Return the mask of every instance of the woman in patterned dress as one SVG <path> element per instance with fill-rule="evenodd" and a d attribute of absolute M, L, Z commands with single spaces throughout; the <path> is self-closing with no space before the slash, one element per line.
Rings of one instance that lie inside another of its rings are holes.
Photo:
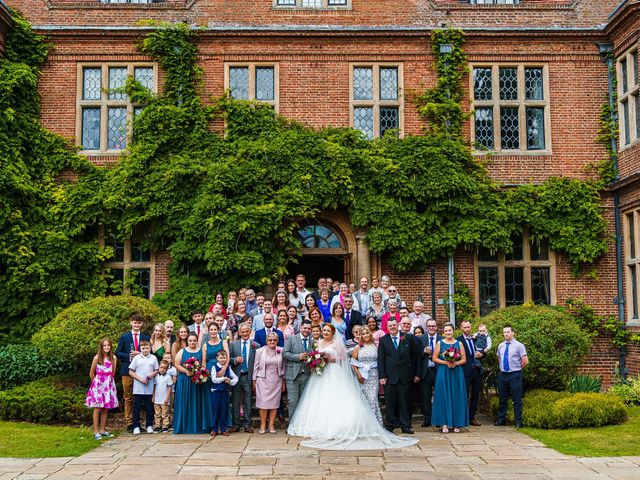
<path fill-rule="evenodd" d="M 367 328 L 362 328 L 360 334 L 361 346 L 356 346 L 352 354 L 351 365 L 366 399 L 380 424 L 383 422 L 378 400 L 379 384 L 379 379 L 377 367 L 377 362 L 378 354 L 377 347 L 374 341 L 372 332 Z"/>

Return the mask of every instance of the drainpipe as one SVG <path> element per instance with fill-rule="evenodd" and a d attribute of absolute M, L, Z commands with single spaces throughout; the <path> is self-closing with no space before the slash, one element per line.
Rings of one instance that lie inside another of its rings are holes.
<path fill-rule="evenodd" d="M 620 198 L 618 190 L 614 190 L 614 205 L 616 250 L 617 294 L 615 302 L 618 307 L 618 319 L 623 329 L 626 328 L 625 313 L 625 302 L 623 282 L 622 236 Z M 612 159 L 616 173 L 614 182 L 619 181 L 617 147 L 617 124 L 618 120 L 616 112 L 614 85 L 614 69 L 613 46 L 610 44 L 599 43 L 598 47 L 603 60 L 607 64 L 608 72 L 609 103 L 612 114 L 612 119 L 610 127 L 612 133 L 611 138 Z M 624 380 L 627 375 L 626 361 L 627 347 L 625 345 L 620 348 L 619 357 L 619 375 Z"/>
<path fill-rule="evenodd" d="M 456 326 L 456 318 L 455 311 L 454 292 L 455 294 L 454 285 L 454 256 L 450 255 L 448 258 L 448 297 L 449 315 L 450 321 L 453 325 L 455 329 Z"/>

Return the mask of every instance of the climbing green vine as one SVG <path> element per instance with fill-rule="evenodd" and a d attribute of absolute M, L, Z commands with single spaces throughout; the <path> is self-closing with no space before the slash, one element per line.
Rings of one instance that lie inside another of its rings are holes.
<path fill-rule="evenodd" d="M 125 89 L 134 102 L 147 105 L 133 122 L 134 140 L 117 164 L 108 169 L 94 167 L 73 153 L 64 142 L 37 125 L 38 105 L 31 101 L 28 119 L 34 125 L 19 137 L 23 149 L 17 147 L 3 169 L 23 164 L 30 170 L 45 161 L 50 167 L 46 179 L 38 179 L 38 189 L 45 185 L 37 204 L 20 208 L 14 204 L 26 196 L 14 190 L 32 177 L 20 177 L 1 199 L 8 218 L 20 211 L 30 214 L 30 231 L 15 237 L 12 224 L 2 225 L 0 241 L 3 267 L 25 246 L 22 268 L 4 271 L 14 289 L 0 285 L 0 293 L 12 306 L 0 302 L 4 324 L 21 324 L 45 287 L 22 273 L 46 261 L 47 282 L 60 282 L 60 287 L 37 312 L 45 322 L 56 309 L 104 290 L 105 284 L 98 265 L 113 252 L 97 247 L 95 226 L 99 222 L 123 239 L 144 230 L 143 243 L 153 249 L 171 252 L 170 291 L 155 297 L 157 302 L 181 315 L 210 301 L 216 290 L 243 285 L 261 286 L 286 273 L 297 257 L 297 229 L 325 210 L 346 211 L 355 227 L 367 228 L 371 251 L 385 255 L 397 270 L 418 270 L 460 248 L 511 249 L 511 235 L 527 226 L 535 239 L 545 239 L 575 265 L 592 262 L 606 251 L 606 224 L 602 216 L 597 185 L 593 182 L 555 178 L 540 186 L 528 185 L 507 191 L 491 180 L 485 167 L 475 159 L 461 132 L 468 115 L 460 108 L 464 94 L 462 79 L 466 70 L 462 31 L 438 31 L 432 36 L 439 82 L 414 99 L 427 127 L 423 135 L 366 140 L 358 131 L 347 128 L 326 128 L 317 130 L 275 114 L 272 108 L 259 103 L 233 100 L 225 96 L 207 105 L 199 98 L 201 71 L 197 65 L 196 32 L 183 25 L 161 25 L 144 39 L 140 49 L 158 61 L 165 71 L 163 90 L 155 95 L 131 79 Z M 30 81 L 7 92 L 8 78 L 2 77 L 0 85 L 1 101 L 8 104 L 28 95 L 36 98 L 37 67 L 28 67 Z M 45 142 L 56 146 L 52 157 L 26 155 L 24 146 Z M 44 232 L 56 232 L 56 246 L 42 249 L 30 243 Z M 54 182 L 68 169 L 81 173 L 76 182 Z M 18 301 L 9 297 L 20 282 L 28 284 Z M 13 133 L 1 137 L 3 150 L 15 142 Z M 439 56 L 441 43 L 453 45 L 451 53 Z M 24 46 L 13 51 L 36 52 Z M 26 332 L 39 322 L 29 322 Z"/>

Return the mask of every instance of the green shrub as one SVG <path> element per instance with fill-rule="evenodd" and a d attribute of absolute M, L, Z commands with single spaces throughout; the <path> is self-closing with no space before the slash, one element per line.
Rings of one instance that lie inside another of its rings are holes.
<path fill-rule="evenodd" d="M 636 378 L 628 377 L 624 383 L 620 382 L 612 386 L 607 392 L 620 398 L 627 406 L 640 405 L 640 375 Z"/>
<path fill-rule="evenodd" d="M 579 393 L 573 394 L 568 392 L 545 390 L 533 390 L 527 392 L 523 400 L 523 423 L 525 427 L 552 429 L 595 427 L 606 425 L 623 423 L 627 419 L 626 409 L 622 401 L 613 395 L 598 393 Z M 493 413 L 497 418 L 499 399 L 495 397 L 490 400 Z M 510 401 L 507 415 L 507 419 L 510 423 L 514 422 L 513 408 Z"/>
<path fill-rule="evenodd" d="M 107 297 L 98 297 L 88 301 L 74 304 L 61 312 L 49 323 L 33 336 L 32 341 L 44 356 L 56 356 L 71 364 L 83 367 L 88 371 L 91 359 L 95 354 L 99 340 L 107 335 L 112 341 L 115 348 L 121 334 L 130 330 L 129 317 L 133 314 L 141 314 L 145 320 L 145 331 L 151 331 L 153 324 L 174 318 L 148 300 L 128 295 Z"/>
<path fill-rule="evenodd" d="M 602 382 L 600 377 L 598 377 L 587 375 L 576 375 L 571 378 L 568 385 L 568 391 L 572 393 L 579 393 L 583 392 L 588 393 L 599 393 L 601 388 L 601 384 Z"/>
<path fill-rule="evenodd" d="M 45 356 L 40 355 L 36 347 L 30 344 L 12 344 L 6 346 L 0 347 L 0 390 L 12 388 L 43 377 L 64 373 L 68 369 L 68 364 L 55 357 Z"/>
<path fill-rule="evenodd" d="M 0 420 L 19 420 L 37 423 L 83 423 L 91 420 L 92 410 L 84 405 L 89 382 L 89 376 L 67 375 L 43 378 L 9 390 L 0 392 Z"/>
<path fill-rule="evenodd" d="M 516 339 L 526 346 L 530 364 L 524 369 L 524 389 L 543 388 L 554 390 L 565 390 L 570 378 L 574 375 L 589 351 L 593 334 L 582 331 L 573 317 L 562 308 L 527 304 L 502 309 L 482 318 L 481 322 L 486 323 L 496 346 L 503 341 L 503 327 L 510 324 L 515 332 Z M 483 364 L 493 376 L 498 372 L 498 361 L 494 349 Z"/>

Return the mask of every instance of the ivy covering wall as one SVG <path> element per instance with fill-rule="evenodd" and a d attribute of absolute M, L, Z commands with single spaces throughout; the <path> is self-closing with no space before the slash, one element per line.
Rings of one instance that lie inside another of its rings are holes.
<path fill-rule="evenodd" d="M 593 262 L 606 251 L 606 229 L 599 192 L 605 181 L 552 178 L 543 185 L 504 189 L 490 178 L 484 165 L 475 158 L 461 132 L 468 115 L 462 110 L 462 78 L 466 70 L 462 31 L 436 31 L 432 38 L 439 82 L 432 88 L 415 96 L 415 102 L 425 121 L 425 133 L 400 139 L 391 134 L 371 142 L 349 127 L 317 130 L 274 114 L 269 106 L 224 97 L 206 105 L 201 99 L 201 71 L 196 62 L 198 33 L 183 25 L 161 25 L 144 39 L 140 50 L 158 61 L 166 73 L 163 91 L 155 95 L 130 78 L 126 90 L 133 101 L 147 105 L 134 122 L 134 141 L 119 162 L 111 168 L 92 167 L 59 138 L 40 127 L 37 88 L 38 69 L 46 57 L 46 44 L 19 18 L 8 45 L 9 57 L 0 61 L 0 99 L 4 113 L 0 121 L 1 182 L 5 182 L 0 195 L 0 313 L 5 331 L 31 331 L 51 318 L 54 310 L 104 291 L 105 284 L 100 265 L 112 252 L 98 248 L 95 225 L 102 222 L 124 239 L 141 225 L 148 234 L 144 241 L 153 249 L 167 249 L 171 252 L 170 289 L 155 300 L 180 315 L 210 301 L 215 290 L 243 285 L 261 286 L 284 274 L 297 246 L 297 225 L 324 210 L 345 210 L 356 227 L 367 227 L 370 250 L 387 256 L 396 270 L 419 270 L 460 247 L 510 250 L 512 233 L 528 226 L 534 239 L 546 238 L 553 249 L 565 255 L 574 266 Z M 82 173 L 76 182 L 61 182 L 60 174 L 68 169 Z M 440 43 L 453 44 L 452 54 L 439 55 Z M 226 135 L 211 127 L 225 123 Z"/>

